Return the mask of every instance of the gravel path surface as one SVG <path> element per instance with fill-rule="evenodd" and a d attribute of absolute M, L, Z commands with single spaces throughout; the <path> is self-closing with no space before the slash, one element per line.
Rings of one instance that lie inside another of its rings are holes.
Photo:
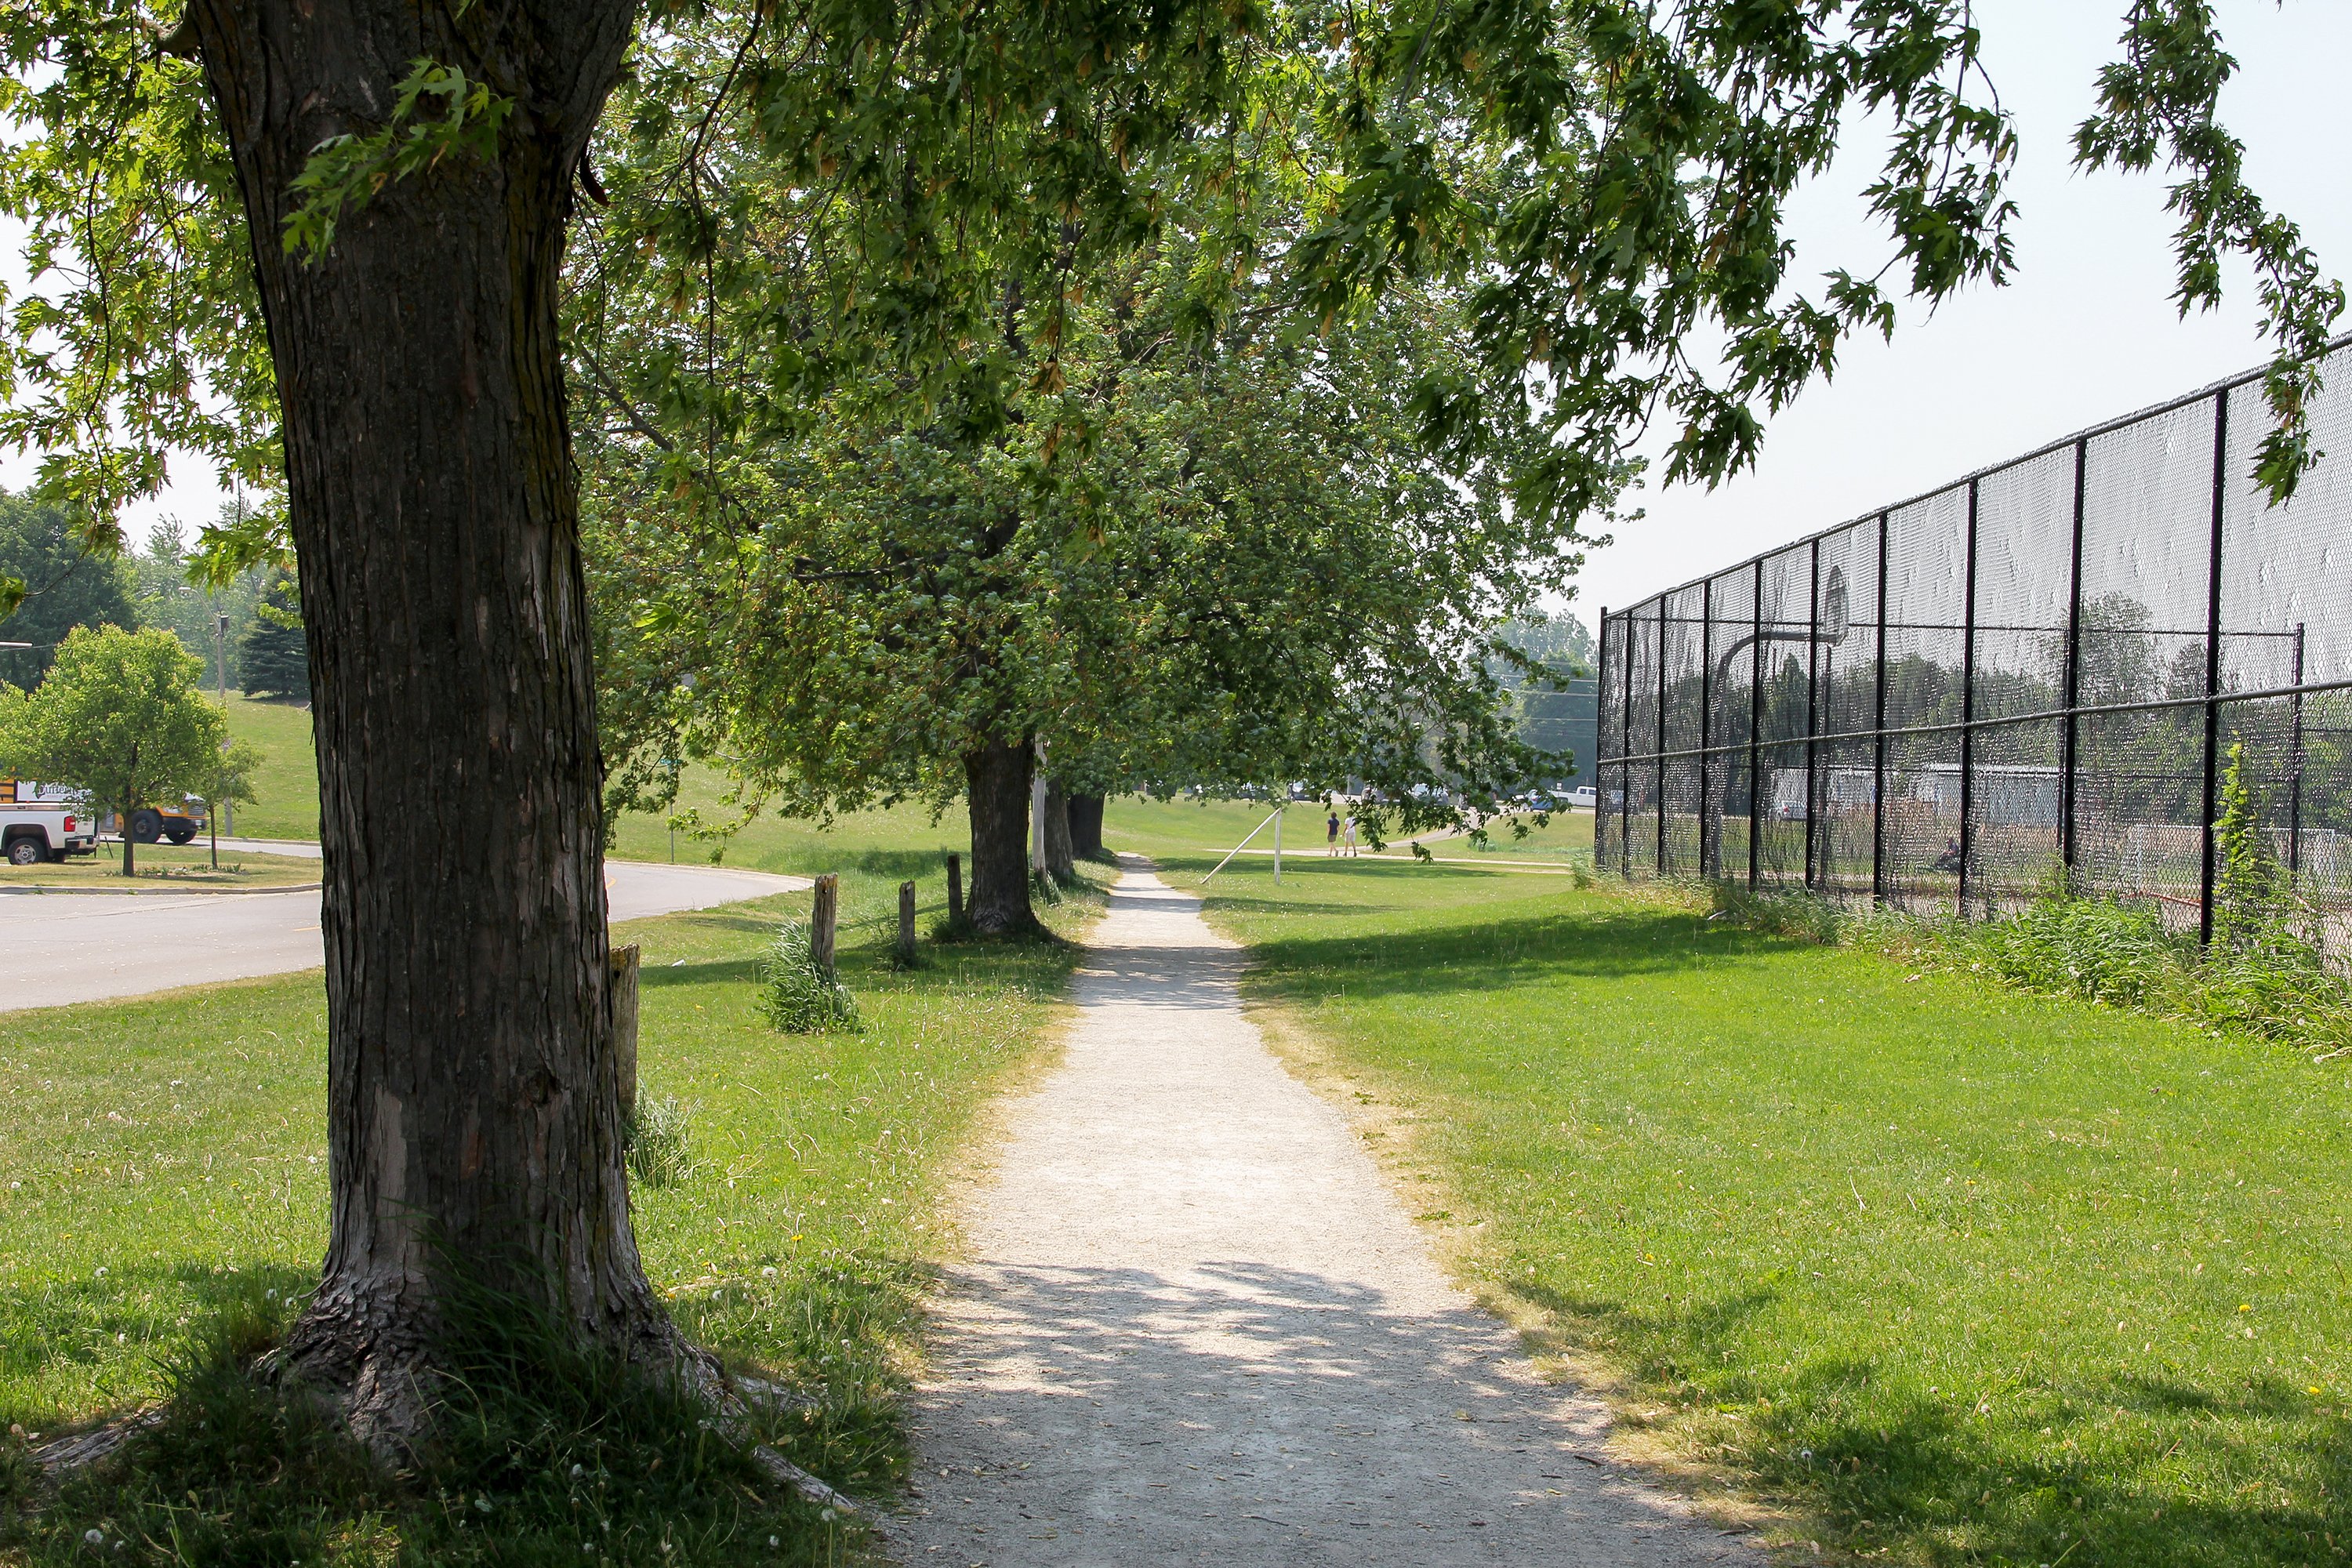
<path fill-rule="evenodd" d="M 917 1486 L 889 1530 L 892 1547 L 907 1564 L 1549 1564 L 1600 1568 L 1762 1562 L 1761 1554 L 1612 1465 L 1590 1463 L 1607 1427 L 1599 1405 L 1538 1381 L 1508 1332 L 1448 1284 L 1341 1116 L 1283 1071 L 1237 1005 L 1238 952 L 1209 931 L 1196 904 L 1129 861 L 1074 992 L 1080 1011 L 1064 1064 L 1013 1110 L 997 1165 L 965 1217 L 973 1261 L 952 1269 L 935 1320 L 934 1367 L 916 1409 Z"/>

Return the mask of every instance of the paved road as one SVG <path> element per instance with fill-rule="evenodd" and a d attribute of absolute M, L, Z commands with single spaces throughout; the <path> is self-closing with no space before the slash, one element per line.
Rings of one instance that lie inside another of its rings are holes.
<path fill-rule="evenodd" d="M 318 892 L 305 891 L 268 894 L 184 894 L 24 893 L 0 895 L 0 1012 L 124 996 L 205 982 L 258 976 L 316 967 L 322 963 Z M 809 879 L 730 868 L 608 861 L 609 903 L 614 921 L 703 908 L 810 887 Z"/>
<path fill-rule="evenodd" d="M 1589 1394 L 1541 1383 L 1509 1331 L 1451 1286 L 1342 1116 L 1282 1069 L 1239 1005 L 1240 952 L 1211 932 L 1198 909 L 1129 858 L 1072 991 L 1076 1010 L 1061 1067 L 1008 1112 L 1006 1139 L 964 1215 L 971 1258 L 951 1269 L 933 1322 L 937 1349 L 914 1413 L 915 1486 L 908 1509 L 888 1526 L 903 1563 L 1037 1568 L 1260 1564 L 1308 1568 L 1762 1568 L 1763 1555 L 1601 1455 L 1608 1415 Z"/>

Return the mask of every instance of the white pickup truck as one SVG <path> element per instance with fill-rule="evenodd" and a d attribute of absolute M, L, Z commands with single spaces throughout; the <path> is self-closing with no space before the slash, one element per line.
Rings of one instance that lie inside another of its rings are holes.
<path fill-rule="evenodd" d="M 96 817 L 78 793 L 63 786 L 20 780 L 0 779 L 0 852 L 11 865 L 25 867 L 66 859 L 68 856 L 96 853 L 98 830 Z"/>

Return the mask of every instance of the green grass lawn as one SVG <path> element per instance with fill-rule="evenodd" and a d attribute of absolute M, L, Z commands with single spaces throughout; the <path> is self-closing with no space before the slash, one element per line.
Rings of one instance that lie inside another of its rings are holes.
<path fill-rule="evenodd" d="M 257 801 L 236 806 L 234 825 L 240 837 L 314 840 L 319 837 L 319 795 L 310 710 L 286 702 L 253 700 L 233 691 L 228 698 L 227 720 L 231 736 L 253 743 L 264 757 L 254 780 Z"/>
<path fill-rule="evenodd" d="M 1267 821 L 1273 806 L 1247 801 L 1183 799 L 1162 802 L 1139 796 L 1113 798 L 1106 807 L 1104 829 L 1106 845 L 1149 855 L 1213 851 L 1219 858 Z M 1433 839 L 1427 847 L 1436 859 L 1590 859 L 1592 839 L 1591 813 L 1555 813 L 1544 826 L 1530 826 L 1527 837 L 1514 837 L 1512 824 L 1501 821 L 1490 826 L 1490 842 L 1483 848 L 1465 837 Z M 1282 823 L 1284 852 L 1323 856 L 1327 846 L 1327 808 L 1317 802 L 1286 805 Z M 1247 841 L 1252 851 L 1273 848 L 1273 828 L 1268 825 Z M 1391 843 L 1390 853 L 1402 853 L 1402 841 Z"/>
<path fill-rule="evenodd" d="M 2341 1562 L 2352 1542 L 2352 1070 L 2087 1005 L 2034 999 L 1960 976 L 1918 975 L 1879 956 L 1747 934 L 1659 900 L 1487 871 L 1307 859 L 1276 889 L 1265 862 L 1237 862 L 1212 885 L 1212 917 L 1251 945 L 1255 987 L 1328 1069 L 1379 1102 L 1411 1201 L 1459 1241 L 1479 1282 L 1543 1317 L 1572 1353 L 1614 1372 L 1633 1452 L 1665 1447 L 1787 1511 L 1786 1534 L 1858 1559 L 1939 1563 L 2201 1565 Z M 1195 882 L 1206 860 L 1170 856 L 1171 879 Z"/>
<path fill-rule="evenodd" d="M 667 815 L 630 815 L 615 824 L 612 854 L 620 858 L 704 864 L 716 858 L 724 865 L 783 872 L 861 870 L 882 876 L 939 878 L 945 852 L 969 853 L 968 822 L 959 803 L 934 824 L 929 808 L 910 805 L 844 816 L 829 826 L 757 814 L 729 836 L 698 838 L 692 831 L 670 832 Z M 259 803 L 237 807 L 235 826 L 241 836 L 315 840 L 319 835 L 317 779 L 309 711 L 288 704 L 252 700 L 232 692 L 228 714 L 232 735 L 255 742 L 266 759 L 256 778 Z M 684 771 L 677 810 L 694 810 L 709 825 L 736 822 L 740 814 L 725 801 L 727 779 L 715 769 L 697 764 Z"/>
<path fill-rule="evenodd" d="M 981 1107 L 1040 1055 L 1075 949 L 983 944 L 932 948 L 927 967 L 901 973 L 886 963 L 892 883 L 853 870 L 845 885 L 841 973 L 864 1015 L 861 1033 L 794 1037 L 773 1033 L 752 1010 L 754 961 L 782 913 L 807 908 L 806 893 L 630 924 L 617 934 L 643 945 L 641 1079 L 649 1096 L 677 1099 L 690 1114 L 690 1177 L 636 1194 L 637 1232 L 650 1275 L 695 1340 L 820 1396 L 790 1456 L 852 1492 L 887 1493 L 905 1462 L 892 1406 L 914 1363 L 918 1298 L 929 1261 L 941 1255 L 940 1186 Z M 312 1283 L 325 1238 L 323 1003 L 316 973 L 193 990 L 151 1000 L 0 1016 L 0 1421 L 42 1433 L 154 1396 L 163 1361 L 184 1351 L 227 1303 L 293 1295 Z M 1046 912 L 1059 928 L 1075 931 L 1094 903 L 1081 899 Z"/>
<path fill-rule="evenodd" d="M 685 864 L 710 863 L 715 852 L 720 864 L 751 869 L 795 873 L 854 870 L 894 880 L 913 878 L 931 881 L 943 877 L 943 855 L 951 851 L 964 855 L 969 879 L 969 824 L 960 801 L 934 821 L 929 808 L 910 804 L 845 815 L 828 824 L 758 815 L 724 838 L 698 838 L 685 831 L 675 835 L 675 859 Z M 620 858 L 663 861 L 672 858 L 672 837 L 665 816 L 640 814 L 623 816 L 615 825 L 611 853 Z M 678 810 L 698 809 L 706 821 L 735 821 L 734 812 L 723 803 L 724 780 L 709 769 L 691 768 L 682 780 Z"/>
<path fill-rule="evenodd" d="M 212 889 L 278 887 L 318 882 L 321 868 L 319 859 L 235 850 L 222 851 L 217 869 L 202 837 L 186 847 L 162 843 L 136 847 L 133 879 L 121 878 L 120 842 L 109 842 L 95 857 L 77 857 L 66 862 L 26 867 L 0 864 L 0 887 L 38 887 L 70 889 L 186 891 Z"/>

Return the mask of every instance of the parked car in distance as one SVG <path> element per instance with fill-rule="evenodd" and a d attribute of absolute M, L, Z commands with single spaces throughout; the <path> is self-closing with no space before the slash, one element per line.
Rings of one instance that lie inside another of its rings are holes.
<path fill-rule="evenodd" d="M 1597 806 L 1597 791 L 1594 786 L 1587 785 L 1571 788 L 1565 796 L 1566 804 L 1571 808 L 1592 809 Z"/>
<path fill-rule="evenodd" d="M 79 793 L 56 784 L 0 778 L 0 852 L 12 866 L 24 867 L 67 860 L 68 856 L 96 853 L 97 824 Z"/>

